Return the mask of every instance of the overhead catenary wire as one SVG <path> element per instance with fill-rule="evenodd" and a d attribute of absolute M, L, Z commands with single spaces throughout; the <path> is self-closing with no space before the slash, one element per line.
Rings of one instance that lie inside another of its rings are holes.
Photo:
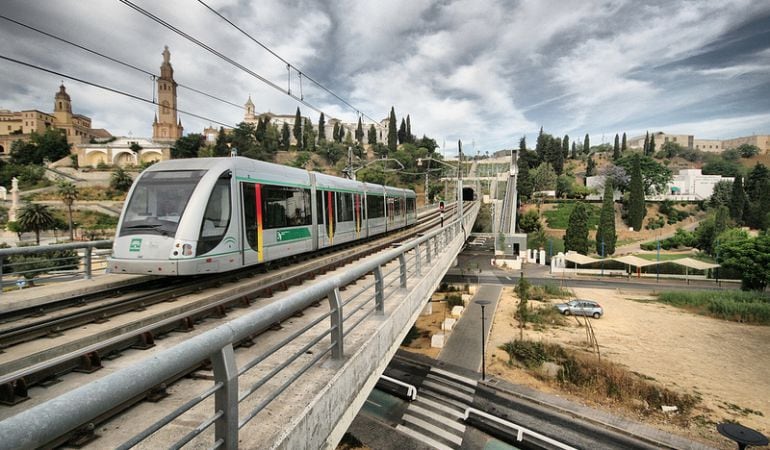
<path fill-rule="evenodd" d="M 359 116 L 363 116 L 376 123 L 378 121 L 363 113 L 357 108 L 346 100 L 313 78 L 308 75 L 299 68 L 295 66 L 274 51 L 266 45 L 241 28 L 229 19 L 206 3 L 202 0 L 197 0 L 200 4 L 229 24 L 249 39 L 267 51 L 282 62 L 286 64 L 288 68 L 292 68 L 298 73 L 300 80 L 300 91 L 301 89 L 301 80 L 303 76 L 308 80 L 356 112 Z"/>
<path fill-rule="evenodd" d="M 274 89 L 287 95 L 303 105 L 319 113 L 323 113 L 332 118 L 318 107 L 293 94 L 288 93 L 275 83 L 254 71 L 248 68 L 198 39 L 167 22 L 158 16 L 140 7 L 129 0 L 117 0 L 125 5 L 154 21 L 193 43 L 206 50 L 237 68 L 256 78 Z"/>
<path fill-rule="evenodd" d="M 78 82 L 94 87 L 131 98 L 143 102 L 159 106 L 161 105 L 156 101 L 144 98 L 118 89 L 103 85 L 47 68 L 31 63 L 23 61 L 0 54 L 0 59 L 52 74 Z M 176 112 L 223 126 L 231 128 L 235 125 L 222 122 L 189 111 L 174 108 Z"/>
<path fill-rule="evenodd" d="M 1 14 L 0 18 L 53 39 L 75 47 L 87 52 L 128 68 L 135 70 L 152 77 L 153 81 L 157 78 L 156 74 L 132 64 L 118 59 L 53 34 Z M 243 110 L 243 106 L 192 87 L 177 82 L 177 86 L 205 96 Z M 154 91 L 153 96 L 154 99 Z"/>

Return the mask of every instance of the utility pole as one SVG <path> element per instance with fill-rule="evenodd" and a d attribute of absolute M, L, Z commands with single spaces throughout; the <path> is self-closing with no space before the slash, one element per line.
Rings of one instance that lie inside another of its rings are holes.
<path fill-rule="evenodd" d="M 463 217 L 463 200 L 462 196 L 463 192 L 462 167 L 462 144 L 461 140 L 458 140 L 458 206 L 459 217 L 461 221 Z"/>

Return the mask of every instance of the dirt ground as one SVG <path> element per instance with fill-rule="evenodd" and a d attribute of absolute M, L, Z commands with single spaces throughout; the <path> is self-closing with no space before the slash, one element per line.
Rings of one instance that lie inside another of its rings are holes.
<path fill-rule="evenodd" d="M 754 326 L 724 321 L 690 313 L 680 309 L 654 302 L 644 295 L 605 289 L 573 289 L 575 297 L 599 300 L 606 313 L 601 319 L 591 321 L 603 357 L 625 366 L 630 370 L 648 377 L 670 389 L 701 396 L 702 401 L 692 416 L 703 414 L 706 420 L 691 424 L 687 429 L 675 428 L 670 424 L 657 422 L 654 426 L 723 448 L 734 448 L 734 443 L 730 443 L 717 434 L 714 423 L 736 421 L 770 435 L 770 327 Z M 513 317 L 518 300 L 510 289 L 505 289 L 496 312 L 487 352 L 488 374 L 554 394 L 557 388 L 507 364 L 507 354 L 497 347 L 519 336 L 518 322 Z M 524 332 L 525 339 L 557 343 L 569 348 L 585 350 L 586 330 L 573 318 L 564 326 L 547 326 L 539 332 L 529 326 Z M 582 403 L 582 399 L 572 398 Z"/>
<path fill-rule="evenodd" d="M 629 419 L 646 422 L 653 426 L 720 448 L 733 449 L 734 445 L 717 433 L 715 423 L 735 421 L 770 435 L 770 327 L 754 326 L 714 319 L 655 302 L 643 294 L 612 289 L 579 289 L 572 289 L 576 297 L 597 300 L 604 307 L 605 315 L 592 323 L 602 356 L 669 389 L 698 396 L 701 400 L 691 417 L 704 416 L 698 420 L 692 420 L 686 429 L 665 420 L 641 417 L 630 411 L 624 413 L 613 406 L 612 412 L 626 415 Z M 559 390 L 558 385 L 543 381 L 521 369 L 508 366 L 506 353 L 498 348 L 502 344 L 519 337 L 518 321 L 513 317 L 518 301 L 511 288 L 505 288 L 496 311 L 487 348 L 487 374 L 602 409 L 601 405 Z M 585 328 L 572 318 L 567 318 L 566 325 L 526 326 L 524 338 L 558 344 L 581 351 L 587 351 Z M 439 331 L 445 312 L 442 294 L 434 294 L 433 313 L 419 318 L 416 325 L 423 333 L 407 347 L 410 351 L 436 358 L 441 349 L 430 349 L 430 335 Z M 530 301 L 533 307 L 551 305 Z M 554 299 L 549 304 L 560 302 Z"/>

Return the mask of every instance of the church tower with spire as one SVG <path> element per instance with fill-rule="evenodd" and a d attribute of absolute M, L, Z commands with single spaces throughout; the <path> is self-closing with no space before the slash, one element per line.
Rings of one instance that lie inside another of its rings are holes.
<path fill-rule="evenodd" d="M 170 63 L 170 53 L 167 45 L 163 52 L 163 62 L 161 66 L 161 73 L 157 81 L 158 103 L 159 103 L 158 110 L 153 123 L 153 140 L 164 141 L 174 141 L 182 137 L 183 129 L 181 122 L 177 115 L 177 95 L 176 91 L 177 85 L 173 78 L 173 69 Z"/>

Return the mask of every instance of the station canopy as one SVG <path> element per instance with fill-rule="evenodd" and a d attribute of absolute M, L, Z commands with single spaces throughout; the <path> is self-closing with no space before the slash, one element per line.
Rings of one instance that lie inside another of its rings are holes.
<path fill-rule="evenodd" d="M 644 267 L 667 263 L 676 264 L 692 269 L 699 270 L 706 270 L 720 267 L 720 264 L 709 263 L 689 258 L 685 258 L 673 260 L 664 260 L 660 261 L 643 259 L 632 255 L 626 255 L 618 257 L 605 258 L 604 261 L 616 261 L 634 267 Z M 573 251 L 569 251 L 564 256 L 565 260 L 578 265 L 583 265 L 601 262 L 603 259 L 596 259 Z"/>

